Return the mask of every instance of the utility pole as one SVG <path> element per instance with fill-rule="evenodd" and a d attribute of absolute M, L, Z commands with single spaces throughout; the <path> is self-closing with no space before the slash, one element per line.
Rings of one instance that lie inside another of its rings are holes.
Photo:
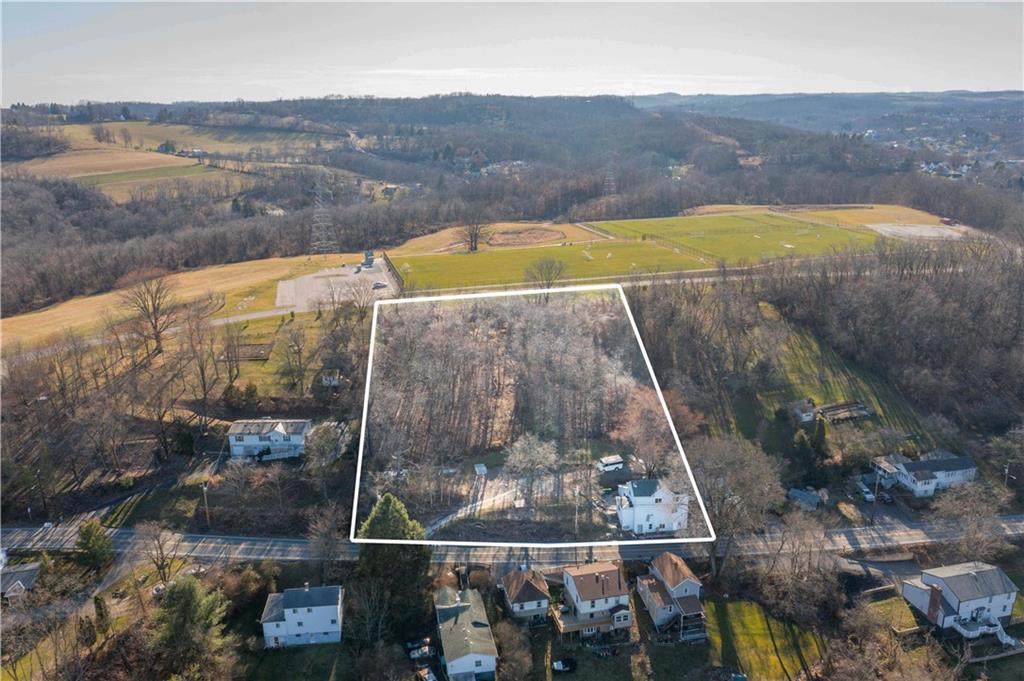
<path fill-rule="evenodd" d="M 1010 462 L 1007 462 L 1004 466 L 1004 487 L 1008 487 L 1008 483 L 1009 479 L 1017 480 L 1017 477 L 1009 473 L 1010 467 Z"/>
<path fill-rule="evenodd" d="M 204 481 L 201 486 L 203 495 L 203 499 L 205 515 L 207 529 L 211 527 L 207 495 L 208 483 Z"/>

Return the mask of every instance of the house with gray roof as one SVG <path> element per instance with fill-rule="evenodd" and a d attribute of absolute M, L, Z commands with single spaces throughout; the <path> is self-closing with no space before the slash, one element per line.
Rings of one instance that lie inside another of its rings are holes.
<path fill-rule="evenodd" d="M 638 479 L 618 486 L 618 493 L 615 499 L 615 506 L 621 530 L 638 535 L 671 534 L 685 530 L 687 526 L 690 496 L 672 491 L 664 481 L 656 479 Z"/>
<path fill-rule="evenodd" d="M 503 576 L 500 587 L 503 592 L 511 614 L 513 618 L 526 621 L 530 623 L 541 623 L 546 621 L 550 600 L 550 592 L 544 576 L 539 571 L 528 569 L 514 570 Z"/>
<path fill-rule="evenodd" d="M 12 565 L 4 564 L 0 571 L 0 598 L 9 600 L 20 598 L 33 588 L 38 578 L 40 570 L 40 562 L 30 562 Z"/>
<path fill-rule="evenodd" d="M 481 595 L 477 589 L 456 590 L 446 586 L 437 590 L 434 595 L 434 602 L 442 651 L 441 661 L 449 681 L 494 681 L 496 671 L 497 651 Z"/>
<path fill-rule="evenodd" d="M 234 421 L 228 431 L 228 440 L 232 459 L 255 460 L 263 461 L 297 457 L 304 453 L 305 440 L 312 427 L 311 420 L 295 419 L 275 419 L 266 418 Z"/>
<path fill-rule="evenodd" d="M 286 589 L 281 593 L 269 593 L 261 620 L 265 647 L 269 648 L 341 642 L 341 636 L 344 588 L 338 585 L 313 587 L 307 583 L 301 588 Z"/>
<path fill-rule="evenodd" d="M 921 456 L 919 460 L 913 460 L 901 454 L 897 453 L 875 458 L 871 464 L 878 476 L 880 484 L 887 489 L 897 484 L 910 491 L 917 497 L 931 497 L 937 491 L 974 481 L 977 476 L 977 467 L 971 458 L 957 455 L 943 449 L 937 449 Z"/>
<path fill-rule="evenodd" d="M 1006 634 L 1002 627 L 1009 621 L 1019 589 L 999 567 L 984 562 L 973 561 L 923 570 L 920 576 L 902 581 L 902 594 L 911 606 L 923 614 L 938 629 L 955 631 L 966 638 L 974 639 L 984 634 L 995 634 L 1003 644 L 1014 645 L 1019 642 Z"/>

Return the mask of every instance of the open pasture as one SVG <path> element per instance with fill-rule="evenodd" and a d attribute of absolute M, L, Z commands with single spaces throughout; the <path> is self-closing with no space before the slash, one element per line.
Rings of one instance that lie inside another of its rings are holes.
<path fill-rule="evenodd" d="M 607 277 L 637 273 L 679 271 L 699 269 L 705 265 L 695 258 L 651 242 L 602 240 L 590 243 L 526 248 L 492 249 L 470 254 L 465 252 L 424 255 L 398 256 L 389 254 L 410 289 L 437 289 L 521 283 L 526 281 L 525 269 L 541 258 L 555 258 L 566 263 L 564 279 L 583 279 Z"/>
<path fill-rule="evenodd" d="M 76 178 L 111 173 L 126 173 L 144 170 L 190 167 L 197 165 L 195 159 L 184 158 L 171 155 L 120 148 L 110 146 L 76 149 L 51 156 L 5 164 L 5 170 L 14 170 L 33 175 L 54 178 Z"/>
<path fill-rule="evenodd" d="M 565 243 L 575 243 L 598 240 L 602 237 L 576 225 L 534 222 L 501 222 L 490 225 L 488 238 L 480 244 L 480 251 L 496 248 L 531 247 Z M 401 256 L 453 252 L 467 249 L 460 231 L 461 227 L 453 227 L 411 239 L 388 253 L 393 257 Z"/>
<path fill-rule="evenodd" d="M 225 304 L 217 316 L 235 315 L 272 309 L 278 280 L 300 276 L 328 267 L 357 263 L 363 256 L 355 254 L 335 254 L 326 256 L 305 256 L 265 259 L 210 267 L 172 274 L 167 277 L 175 287 L 175 295 L 183 301 L 199 298 L 208 292 L 225 294 Z M 76 298 L 41 310 L 2 319 L 2 340 L 5 351 L 17 342 L 27 346 L 36 345 L 68 328 L 87 334 L 97 331 L 102 327 L 102 315 L 108 312 L 116 316 L 121 313 L 120 291 L 114 291 L 91 296 Z"/>
<path fill-rule="evenodd" d="M 142 149 L 154 149 L 164 142 L 170 140 L 179 148 L 198 148 L 217 153 L 246 153 L 257 146 L 271 153 L 280 153 L 292 149 L 307 149 L 315 147 L 318 141 L 323 146 L 334 146 L 341 139 L 337 136 L 284 130 L 266 130 L 232 127 L 208 126 L 196 126 L 138 121 L 101 123 L 114 137 L 117 143 L 111 144 L 98 143 L 93 137 L 91 124 L 73 124 L 64 126 L 63 132 L 74 148 L 113 147 L 122 147 L 121 132 L 124 128 L 132 135 L 130 146 Z"/>
<path fill-rule="evenodd" d="M 713 266 L 719 259 L 734 264 L 790 255 L 811 256 L 849 248 L 868 248 L 878 237 L 863 229 L 831 226 L 808 220 L 799 220 L 775 213 L 763 212 L 676 217 L 653 219 L 598 222 L 592 224 L 596 228 L 623 239 L 658 239 L 665 245 L 675 245 L 694 250 L 691 254 L 703 256 L 706 266 Z"/>

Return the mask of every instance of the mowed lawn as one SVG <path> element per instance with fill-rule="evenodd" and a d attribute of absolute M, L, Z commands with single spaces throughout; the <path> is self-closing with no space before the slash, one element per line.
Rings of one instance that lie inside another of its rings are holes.
<path fill-rule="evenodd" d="M 463 252 L 446 254 L 393 257 L 393 262 L 405 278 L 407 287 L 421 289 L 437 289 L 522 283 L 527 279 L 524 272 L 533 263 L 542 258 L 555 258 L 566 263 L 565 279 L 581 279 L 607 277 L 634 273 L 666 272 L 699 269 L 706 266 L 695 258 L 652 243 L 639 242 L 600 241 L 587 244 L 530 248 L 495 249 L 470 254 Z"/>
<path fill-rule="evenodd" d="M 744 601 L 709 601 L 705 603 L 711 651 L 710 660 L 713 665 L 737 669 L 747 674 L 750 681 L 787 681 L 797 678 L 802 670 L 810 668 L 823 656 L 824 644 L 820 637 L 797 626 L 781 622 L 771 617 L 756 603 Z"/>
<path fill-rule="evenodd" d="M 195 163 L 191 165 L 177 166 L 167 166 L 119 172 L 105 173 L 75 177 L 77 181 L 88 186 L 96 186 L 114 183 L 192 176 L 207 173 L 215 173 L 218 169 L 208 166 Z"/>
<path fill-rule="evenodd" d="M 276 298 L 277 280 L 291 278 L 323 269 L 358 262 L 363 258 L 358 253 L 263 259 L 198 269 L 167 275 L 178 299 L 184 301 L 198 298 L 209 292 L 226 294 L 225 305 L 217 316 L 231 315 L 272 309 Z M 68 328 L 84 333 L 93 333 L 102 328 L 102 316 L 106 311 L 118 317 L 125 313 L 118 290 L 92 296 L 75 298 L 40 310 L 3 319 L 0 327 L 5 351 L 15 342 L 30 346 L 40 343 Z"/>
<path fill-rule="evenodd" d="M 838 250 L 869 248 L 877 239 L 877 235 L 850 225 L 841 227 L 817 223 L 809 220 L 800 220 L 773 213 L 755 213 L 690 216 L 653 219 L 610 221 L 590 223 L 595 227 L 616 236 L 629 239 L 658 238 L 701 251 L 710 265 L 720 259 L 732 264 L 758 261 L 764 258 L 775 258 L 789 255 L 808 256 L 829 253 Z"/>

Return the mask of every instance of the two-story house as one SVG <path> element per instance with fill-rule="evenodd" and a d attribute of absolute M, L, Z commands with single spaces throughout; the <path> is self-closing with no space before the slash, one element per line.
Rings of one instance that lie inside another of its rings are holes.
<path fill-rule="evenodd" d="M 663 481 L 655 479 L 632 480 L 618 487 L 618 494 L 614 499 L 620 527 L 625 532 L 631 532 L 638 535 L 653 534 L 670 534 L 686 529 L 687 524 L 690 498 L 688 494 L 682 494 L 672 491 Z"/>
<path fill-rule="evenodd" d="M 494 681 L 496 672 L 497 651 L 482 598 L 478 590 L 470 589 L 459 591 L 446 586 L 438 589 L 434 596 L 434 602 L 442 651 L 441 663 L 449 681 Z"/>
<path fill-rule="evenodd" d="M 303 588 L 286 589 L 281 593 L 269 593 L 261 621 L 264 634 L 264 644 L 267 648 L 341 642 L 343 590 L 341 586 L 310 587 L 307 582 Z"/>
<path fill-rule="evenodd" d="M 615 564 L 608 562 L 597 562 L 581 566 L 563 568 L 564 594 L 564 605 L 551 611 L 558 631 L 561 635 L 577 633 L 584 637 L 624 629 L 628 630 L 632 621 L 628 584 Z"/>
<path fill-rule="evenodd" d="M 923 613 L 930 622 L 940 629 L 955 631 L 967 638 L 976 638 L 983 634 L 995 634 L 1003 644 L 1014 645 L 1016 640 L 1005 633 L 1001 627 L 1009 621 L 1019 589 L 999 567 L 985 563 L 973 561 L 924 570 L 919 577 L 902 581 L 902 594 L 912 607 Z"/>
<path fill-rule="evenodd" d="M 268 419 L 237 420 L 228 429 L 228 439 L 232 458 L 241 458 L 266 461 L 300 456 L 304 452 L 305 440 L 312 427 L 310 420 L 292 419 Z"/>
<path fill-rule="evenodd" d="M 930 497 L 940 490 L 974 481 L 977 476 L 977 468 L 972 458 L 959 456 L 942 449 L 938 449 L 923 455 L 917 462 L 901 454 L 896 453 L 876 458 L 871 462 L 881 486 L 888 488 L 896 484 L 910 491 L 917 497 Z"/>
<path fill-rule="evenodd" d="M 652 561 L 649 574 L 639 577 L 637 581 L 637 592 L 649 613 L 657 630 L 665 631 L 678 623 L 680 639 L 690 641 L 705 638 L 704 609 L 701 601 L 702 583 L 692 570 L 680 556 L 664 551 Z"/>
<path fill-rule="evenodd" d="M 547 583 L 542 574 L 532 569 L 511 571 L 503 576 L 501 586 L 512 617 L 532 623 L 538 623 L 546 621 L 550 600 L 550 594 Z"/>

